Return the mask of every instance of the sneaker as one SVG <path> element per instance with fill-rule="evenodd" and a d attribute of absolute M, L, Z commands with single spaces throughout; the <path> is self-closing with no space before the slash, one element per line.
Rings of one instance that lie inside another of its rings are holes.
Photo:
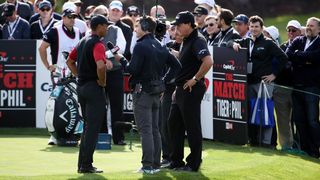
<path fill-rule="evenodd" d="M 153 174 L 157 173 L 161 171 L 160 168 L 154 168 L 153 170 Z"/>
<path fill-rule="evenodd" d="M 51 135 L 48 141 L 48 145 L 57 145 L 57 139 L 53 136 Z"/>
<path fill-rule="evenodd" d="M 137 173 L 150 174 L 154 174 L 154 172 L 153 168 L 145 167 L 143 167 L 136 171 Z"/>
<path fill-rule="evenodd" d="M 169 160 L 165 159 L 164 158 L 161 162 L 161 168 L 168 168 L 169 167 L 171 162 Z"/>

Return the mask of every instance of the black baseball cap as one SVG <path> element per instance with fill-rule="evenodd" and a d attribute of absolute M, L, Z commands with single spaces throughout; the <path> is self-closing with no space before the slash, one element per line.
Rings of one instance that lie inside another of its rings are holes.
<path fill-rule="evenodd" d="M 140 14 L 140 12 L 137 6 L 129 6 L 127 9 L 126 14 L 135 14 L 133 13 L 137 14 Z"/>
<path fill-rule="evenodd" d="M 193 14 L 208 15 L 208 10 L 203 6 L 199 5 L 194 9 Z"/>
<path fill-rule="evenodd" d="M 4 6 L 2 16 L 8 17 L 13 15 L 13 11 L 14 12 L 16 7 L 15 6 L 13 3 L 6 3 Z"/>
<path fill-rule="evenodd" d="M 38 7 L 40 10 L 46 7 L 50 9 L 52 8 L 52 6 L 50 2 L 46 0 L 45 0 L 41 2 L 40 2 L 38 6 Z"/>
<path fill-rule="evenodd" d="M 237 15 L 234 19 L 233 22 L 238 22 L 246 24 L 248 23 L 249 19 L 246 15 L 242 14 Z"/>
<path fill-rule="evenodd" d="M 179 12 L 176 17 L 175 19 L 176 20 L 171 23 L 173 25 L 178 25 L 183 23 L 188 24 L 186 23 L 191 23 L 192 26 L 196 26 L 195 25 L 194 15 L 191 12 L 187 11 L 181 11 L 183 12 Z"/>
<path fill-rule="evenodd" d="M 96 27 L 100 24 L 102 25 L 104 24 L 109 25 L 114 23 L 110 21 L 108 21 L 108 20 L 105 16 L 101 15 L 96 15 L 92 17 L 90 22 L 90 26 L 91 28 Z"/>

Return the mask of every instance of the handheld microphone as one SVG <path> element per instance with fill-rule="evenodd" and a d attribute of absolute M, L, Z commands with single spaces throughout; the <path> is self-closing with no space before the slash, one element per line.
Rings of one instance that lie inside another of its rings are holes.
<path fill-rule="evenodd" d="M 107 48 L 110 49 L 105 52 L 107 59 L 113 58 L 114 57 L 114 53 L 115 55 L 120 48 L 118 46 L 114 46 L 112 42 L 108 41 L 106 45 L 107 45 Z"/>

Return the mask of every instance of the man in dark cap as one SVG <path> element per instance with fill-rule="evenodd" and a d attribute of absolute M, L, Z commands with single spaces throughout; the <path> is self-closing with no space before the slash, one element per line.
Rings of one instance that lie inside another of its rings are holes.
<path fill-rule="evenodd" d="M 3 27 L 3 32 L 2 39 L 7 39 L 11 40 L 18 39 L 29 39 L 30 37 L 30 26 L 28 22 L 24 19 L 17 15 L 16 7 L 14 4 L 10 3 L 6 3 L 4 7 L 3 8 L 2 16 L 6 18 L 6 22 Z"/>
<path fill-rule="evenodd" d="M 234 23 L 234 28 L 239 34 L 242 38 L 245 38 L 250 37 L 249 27 L 249 23 L 248 22 L 249 18 L 247 16 L 243 14 L 240 14 L 236 16 L 232 22 Z"/>
<path fill-rule="evenodd" d="M 54 25 L 57 21 L 52 15 L 52 11 L 53 11 L 51 3 L 49 1 L 45 0 L 38 4 L 39 9 L 40 19 L 36 21 L 31 24 L 31 39 L 42 39 L 44 34 L 50 30 Z"/>
<path fill-rule="evenodd" d="M 106 84 L 106 57 L 105 53 L 106 49 L 103 42 L 100 39 L 105 36 L 108 30 L 108 25 L 113 24 L 107 20 L 107 18 L 101 15 L 97 15 L 92 18 L 90 24 L 92 31 L 91 35 L 82 39 L 76 47 L 72 50 L 68 59 L 67 64 L 73 74 L 78 77 L 78 85 L 77 89 L 78 95 L 78 99 L 81 105 L 83 118 L 84 118 L 84 131 L 81 137 L 81 141 L 79 153 L 78 166 L 78 173 L 102 173 L 103 171 L 93 167 L 93 154 L 102 122 L 105 116 L 105 110 L 106 102 L 104 88 Z"/>
<path fill-rule="evenodd" d="M 198 171 L 202 161 L 202 144 L 201 117 L 200 111 L 201 107 L 201 102 L 206 89 L 204 81 L 204 77 L 211 67 L 213 62 L 208 49 L 206 39 L 194 28 L 196 27 L 193 14 L 187 11 L 179 12 L 175 20 L 172 24 L 177 26 L 177 30 L 184 39 L 182 48 L 179 52 L 172 50 L 180 60 L 182 67 L 175 79 L 176 89 L 172 105 L 169 120 L 169 131 L 172 148 L 171 158 L 172 162 L 169 168 L 186 171 Z M 188 142 L 191 152 L 186 159 L 187 164 L 184 163 L 184 142 L 185 130 L 187 133 Z"/>
<path fill-rule="evenodd" d="M 29 21 L 30 18 L 32 14 L 32 10 L 30 9 L 29 5 L 23 2 L 22 2 L 15 0 L 6 0 L 4 3 L 0 4 L 0 14 L 2 14 L 4 6 L 9 3 L 14 4 L 14 5 L 16 9 L 16 13 L 22 18 L 28 21 Z M 0 24 L 4 24 L 6 20 L 5 17 L 1 17 L 0 15 Z"/>
<path fill-rule="evenodd" d="M 205 19 L 208 15 L 208 11 L 204 6 L 200 5 L 199 5 L 194 9 L 193 14 L 195 17 L 195 22 L 197 25 L 197 27 L 200 33 L 204 34 L 205 30 Z"/>
<path fill-rule="evenodd" d="M 130 17 L 133 21 L 135 24 L 136 20 L 140 17 L 140 12 L 137 6 L 129 6 L 126 12 L 126 15 Z"/>

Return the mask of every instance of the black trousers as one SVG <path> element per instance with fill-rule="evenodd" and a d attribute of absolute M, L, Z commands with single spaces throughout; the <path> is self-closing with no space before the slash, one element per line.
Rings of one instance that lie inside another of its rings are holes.
<path fill-rule="evenodd" d="M 79 153 L 78 164 L 78 168 L 88 168 L 92 167 L 93 159 L 93 155 L 101 125 L 104 119 L 105 113 L 105 107 L 106 105 L 104 88 L 98 85 L 96 81 L 91 81 L 81 86 L 78 86 L 77 90 L 78 94 L 78 99 L 80 103 L 83 117 L 84 119 L 84 129 L 81 137 L 81 141 Z"/>
<path fill-rule="evenodd" d="M 106 89 L 106 95 L 108 96 L 110 104 L 111 112 L 111 120 L 112 134 L 113 142 L 116 144 L 120 141 L 124 140 L 124 135 L 122 127 L 120 122 L 124 121 L 123 120 L 123 111 L 124 91 L 124 87 L 123 74 L 122 69 L 121 69 L 113 71 L 107 72 L 107 81 L 105 91 Z M 106 122 L 103 123 L 106 124 Z"/>
<path fill-rule="evenodd" d="M 186 159 L 187 165 L 195 171 L 199 171 L 198 170 L 202 161 L 202 142 L 201 119 L 200 113 L 201 111 L 201 102 L 206 89 L 204 82 L 201 81 L 192 87 L 192 91 L 190 93 L 189 90 L 190 89 L 184 90 L 182 86 L 177 86 L 176 93 L 176 104 L 172 104 L 169 119 L 169 132 L 171 141 L 172 149 L 171 158 L 173 166 L 180 166 L 184 164 L 183 160 L 184 154 L 184 142 L 185 130 L 187 133 L 187 137 L 189 146 L 191 151 Z"/>

